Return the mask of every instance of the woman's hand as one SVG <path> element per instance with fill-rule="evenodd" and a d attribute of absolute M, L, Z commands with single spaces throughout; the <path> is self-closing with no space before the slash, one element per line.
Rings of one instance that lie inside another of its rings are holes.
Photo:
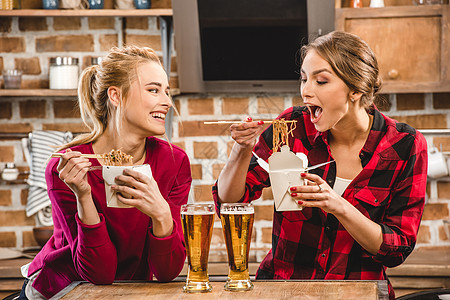
<path fill-rule="evenodd" d="M 290 188 L 291 193 L 291 197 L 301 205 L 305 207 L 316 207 L 320 208 L 326 212 L 338 215 L 343 212 L 344 206 L 349 203 L 335 192 L 327 183 L 327 182 L 317 175 L 308 173 L 301 173 L 302 178 L 305 179 L 307 184 L 303 186 L 295 186 Z"/>
<path fill-rule="evenodd" d="M 251 117 L 247 117 L 245 122 L 238 124 L 234 124 L 230 126 L 231 137 L 243 148 L 249 148 L 253 149 L 253 148 L 256 143 L 257 137 L 260 135 L 264 128 L 262 125 L 265 123 L 262 121 L 254 122 Z"/>
<path fill-rule="evenodd" d="M 112 190 L 116 191 L 118 199 L 125 204 L 135 207 L 145 214 L 152 218 L 154 236 L 161 237 L 171 235 L 173 228 L 173 221 L 169 204 L 167 202 L 161 194 L 157 183 L 154 179 L 132 169 L 125 169 L 122 175 L 116 176 L 116 185 L 111 186 Z"/>
<path fill-rule="evenodd" d="M 91 164 L 88 158 L 81 157 L 81 153 L 76 151 L 71 151 L 70 149 L 66 149 L 66 151 L 61 157 L 57 169 L 59 173 L 59 178 L 66 183 L 69 187 L 76 195 L 79 200 L 83 195 L 91 194 L 91 188 L 88 182 L 87 177 L 87 173 Z"/>

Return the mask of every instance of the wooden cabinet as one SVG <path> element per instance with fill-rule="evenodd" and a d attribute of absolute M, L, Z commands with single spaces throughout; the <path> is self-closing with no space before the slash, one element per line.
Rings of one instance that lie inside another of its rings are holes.
<path fill-rule="evenodd" d="M 450 52 L 449 5 L 431 5 L 429 6 L 403 6 L 379 8 L 362 8 L 358 9 L 342 8 L 336 10 L 336 30 L 354 33 L 364 39 L 370 46 L 377 56 L 383 83 L 382 93 L 439 92 L 450 92 Z"/>

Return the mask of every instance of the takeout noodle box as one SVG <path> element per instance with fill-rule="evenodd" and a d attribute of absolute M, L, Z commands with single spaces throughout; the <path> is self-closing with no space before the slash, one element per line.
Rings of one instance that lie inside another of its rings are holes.
<path fill-rule="evenodd" d="M 275 204 L 275 209 L 278 211 L 294 211 L 301 210 L 304 208 L 296 202 L 298 201 L 293 200 L 290 194 L 290 187 L 295 186 L 300 186 L 304 184 L 301 174 L 304 171 L 308 164 L 307 157 L 302 153 L 295 154 L 291 152 L 288 146 L 285 145 L 281 147 L 281 151 L 273 153 L 269 158 L 269 173 Z"/>
<path fill-rule="evenodd" d="M 104 179 L 105 185 L 105 189 L 107 205 L 108 207 L 127 208 L 133 207 L 122 203 L 122 202 L 117 199 L 117 192 L 111 189 L 111 185 L 117 184 L 115 181 L 115 177 L 123 174 L 124 169 L 132 169 L 145 175 L 151 178 L 152 176 L 150 165 L 144 164 L 145 165 L 129 166 L 102 166 L 102 174 Z"/>

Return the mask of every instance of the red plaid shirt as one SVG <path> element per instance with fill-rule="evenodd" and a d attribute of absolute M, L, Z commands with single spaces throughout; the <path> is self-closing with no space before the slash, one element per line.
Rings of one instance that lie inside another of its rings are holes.
<path fill-rule="evenodd" d="M 423 135 L 408 125 L 396 122 L 380 113 L 375 107 L 369 111 L 374 117 L 372 127 L 367 140 L 359 155 L 363 169 L 343 193 L 343 197 L 367 217 L 380 225 L 383 233 L 383 242 L 378 253 L 373 255 L 364 250 L 350 235 L 334 216 L 318 208 L 305 208 L 301 211 L 274 212 L 272 238 L 272 248 L 259 267 L 256 278 L 262 279 L 386 280 L 385 267 L 394 267 L 402 263 L 413 250 L 424 206 L 427 176 L 427 145 Z M 333 160 L 327 140 L 328 132 L 318 132 L 310 121 L 310 116 L 306 107 L 290 107 L 278 117 L 288 120 L 297 120 L 297 126 L 289 142 L 292 151 L 306 153 L 310 166 Z M 270 186 L 269 176 L 258 164 L 253 156 L 247 173 L 245 194 L 242 201 L 249 202 L 260 197 L 263 188 Z M 269 126 L 262 134 L 254 150 L 257 155 L 267 161 L 272 152 L 272 139 L 273 127 Z M 336 177 L 336 164 L 332 163 L 311 172 L 322 176 L 332 188 Z M 216 184 L 213 188 L 213 194 L 217 207 L 219 207 Z M 389 282 L 389 292 L 391 300 L 395 297 L 391 284 Z"/>

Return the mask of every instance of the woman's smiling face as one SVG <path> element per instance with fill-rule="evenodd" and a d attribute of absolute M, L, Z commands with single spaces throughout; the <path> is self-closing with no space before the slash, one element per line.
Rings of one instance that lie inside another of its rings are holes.
<path fill-rule="evenodd" d="M 332 128 L 345 117 L 348 111 L 348 107 L 351 94 L 351 91 L 341 78 L 337 76 L 327 61 L 322 58 L 316 51 L 310 50 L 304 58 L 301 70 L 301 95 L 305 104 L 309 110 L 312 122 L 317 130 L 323 132 Z"/>

